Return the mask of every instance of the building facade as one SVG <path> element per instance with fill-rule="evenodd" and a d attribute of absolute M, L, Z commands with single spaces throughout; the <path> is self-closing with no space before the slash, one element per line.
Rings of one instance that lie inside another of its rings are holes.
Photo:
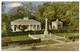
<path fill-rule="evenodd" d="M 30 31 L 28 30 L 36 31 L 34 30 L 38 31 L 36 30 L 41 30 L 41 26 L 40 22 L 37 21 L 32 19 L 29 19 L 25 17 L 22 19 L 18 19 L 11 22 L 11 28 L 13 32 L 24 31 Z"/>
<path fill-rule="evenodd" d="M 62 28 L 63 24 L 63 22 L 62 22 L 57 19 L 55 20 L 57 21 L 53 21 L 52 24 L 52 29 L 57 30 L 60 28 Z"/>

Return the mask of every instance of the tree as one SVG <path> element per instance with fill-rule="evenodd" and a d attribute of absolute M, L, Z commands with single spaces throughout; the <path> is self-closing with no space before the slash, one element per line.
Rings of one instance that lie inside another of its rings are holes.
<path fill-rule="evenodd" d="M 45 27 L 44 23 L 45 25 L 45 20 L 44 22 L 45 18 L 48 18 L 49 24 L 53 21 L 55 21 L 58 17 L 59 21 L 62 21 L 65 27 L 66 26 L 67 27 L 71 25 L 72 26 L 75 28 L 75 26 L 79 25 L 79 2 L 57 2 L 51 3 L 53 2 L 49 3 L 51 2 L 44 2 L 44 4 L 42 5 L 38 5 L 38 7 L 37 7 L 33 4 L 31 2 L 29 3 L 25 3 L 23 4 L 22 2 L 23 6 L 17 7 L 11 9 L 8 14 L 4 13 L 2 15 L 2 33 L 5 33 L 7 36 L 10 31 L 10 22 L 16 19 L 23 18 L 24 17 L 28 17 L 39 21 L 40 23 L 41 21 L 41 25 L 43 29 Z M 3 1 L 2 4 L 2 11 L 4 11 L 5 6 L 4 8 L 5 5 Z M 24 28 L 21 30 L 23 31 L 26 29 Z M 72 27 L 71 29 L 73 29 Z"/>
<path fill-rule="evenodd" d="M 67 24 L 72 24 L 70 23 L 75 24 L 76 22 L 76 24 L 80 21 L 78 20 L 79 18 L 79 3 L 77 2 L 56 2 L 52 3 L 48 2 L 46 2 L 42 5 L 39 5 L 37 8 L 37 10 L 35 14 L 36 19 L 42 23 L 43 25 L 41 26 L 44 26 L 44 22 L 45 18 L 48 18 L 49 19 L 49 23 L 50 23 L 58 18 L 61 22 L 62 21 L 65 26 L 67 26 Z M 75 19 L 76 19 L 76 20 L 75 21 Z"/>
<path fill-rule="evenodd" d="M 5 8 L 5 3 L 2 1 L 1 5 L 2 3 L 2 12 L 4 12 Z"/>
<path fill-rule="evenodd" d="M 8 13 L 12 15 L 18 14 L 19 13 L 23 13 L 24 9 L 23 10 L 23 6 L 18 6 L 20 7 L 14 7 L 10 9 Z"/>
<path fill-rule="evenodd" d="M 35 4 L 34 6 L 31 2 L 29 3 L 23 3 L 22 2 L 23 6 L 15 7 L 10 9 L 10 11 L 8 13 L 15 16 L 16 17 L 17 15 L 17 19 L 19 17 L 20 18 L 27 17 L 32 18 L 34 15 L 36 8 Z"/>
<path fill-rule="evenodd" d="M 67 11 L 65 16 L 70 20 L 70 24 L 71 22 L 74 26 L 78 24 L 79 22 L 78 18 L 79 20 L 79 4 L 77 2 L 77 5 L 75 1 L 74 6 L 74 7 Z"/>
<path fill-rule="evenodd" d="M 3 13 L 2 16 L 2 33 L 6 35 L 7 36 L 8 36 L 11 30 L 10 26 L 10 22 L 11 22 L 13 18 L 12 19 L 10 14 L 7 14 Z"/>
<path fill-rule="evenodd" d="M 22 36 L 23 34 L 23 33 L 28 26 L 24 25 L 20 25 L 19 28 L 22 32 Z"/>
<path fill-rule="evenodd" d="M 25 11 L 27 16 L 30 18 L 33 16 L 36 10 L 36 6 L 30 2 L 29 3 L 23 4 L 24 8 L 24 12 Z"/>

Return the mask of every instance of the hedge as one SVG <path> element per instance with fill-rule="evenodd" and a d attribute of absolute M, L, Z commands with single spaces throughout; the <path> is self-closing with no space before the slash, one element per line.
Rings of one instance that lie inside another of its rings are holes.
<path fill-rule="evenodd" d="M 26 44 L 38 43 L 41 42 L 41 39 L 34 39 L 32 40 L 25 40 L 19 41 L 15 41 L 11 42 L 13 41 L 9 42 L 2 42 L 2 46 L 8 46 L 8 44 L 19 43 L 19 45 Z"/>
<path fill-rule="evenodd" d="M 69 39 L 74 39 L 72 38 L 76 39 L 79 39 L 79 36 L 70 36 Z"/>
<path fill-rule="evenodd" d="M 2 38 L 1 42 L 3 46 L 4 45 L 7 43 L 12 42 L 10 38 Z"/>
<path fill-rule="evenodd" d="M 49 33 L 53 33 L 51 34 L 56 33 L 75 33 L 80 31 L 78 30 L 65 30 L 61 29 L 63 30 L 49 30 Z"/>
<path fill-rule="evenodd" d="M 24 35 L 33 34 L 31 35 L 38 34 L 43 34 L 44 32 L 44 30 L 39 30 L 41 31 L 30 31 L 18 32 L 10 32 L 8 35 L 9 36 L 17 36 Z M 68 30 L 63 29 L 59 30 L 61 29 L 57 30 L 49 30 L 48 29 L 49 33 L 55 34 L 53 33 L 73 33 L 78 32 L 80 31 L 75 29 L 73 30 L 66 29 Z M 7 36 L 6 34 L 2 33 L 2 37 L 6 37 Z"/>
<path fill-rule="evenodd" d="M 23 35 L 34 34 L 32 35 L 37 34 L 43 34 L 43 31 L 41 30 L 39 31 L 30 31 L 18 32 L 11 32 L 8 34 L 8 38 L 10 36 L 18 36 Z M 7 36 L 3 33 L 2 32 L 2 37 L 6 37 Z"/>

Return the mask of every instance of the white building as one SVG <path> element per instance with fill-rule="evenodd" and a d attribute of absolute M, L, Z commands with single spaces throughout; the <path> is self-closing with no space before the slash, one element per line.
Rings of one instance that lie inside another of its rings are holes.
<path fill-rule="evenodd" d="M 62 22 L 57 19 L 57 20 L 52 22 L 52 29 L 55 29 L 56 30 L 62 27 L 63 26 L 63 22 Z"/>
<path fill-rule="evenodd" d="M 37 21 L 32 19 L 25 18 L 23 19 L 18 19 L 11 22 L 11 28 L 13 32 L 23 31 L 21 30 L 24 29 L 24 31 L 33 30 L 33 31 L 37 30 L 41 30 L 41 26 L 40 22 Z"/>

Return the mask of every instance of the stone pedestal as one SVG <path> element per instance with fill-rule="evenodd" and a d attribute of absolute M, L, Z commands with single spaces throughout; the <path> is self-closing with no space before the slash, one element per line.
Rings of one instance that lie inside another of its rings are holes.
<path fill-rule="evenodd" d="M 47 21 L 48 19 L 46 17 L 45 22 L 45 29 L 43 37 L 48 37 L 47 25 Z"/>
<path fill-rule="evenodd" d="M 48 37 L 48 31 L 44 31 L 44 37 Z"/>
<path fill-rule="evenodd" d="M 46 17 L 45 22 L 45 27 L 44 34 L 38 35 L 30 35 L 28 36 L 34 39 L 38 39 L 45 40 L 51 40 L 53 36 L 52 36 L 51 32 L 49 35 L 47 28 L 47 21 L 48 19 Z"/>

